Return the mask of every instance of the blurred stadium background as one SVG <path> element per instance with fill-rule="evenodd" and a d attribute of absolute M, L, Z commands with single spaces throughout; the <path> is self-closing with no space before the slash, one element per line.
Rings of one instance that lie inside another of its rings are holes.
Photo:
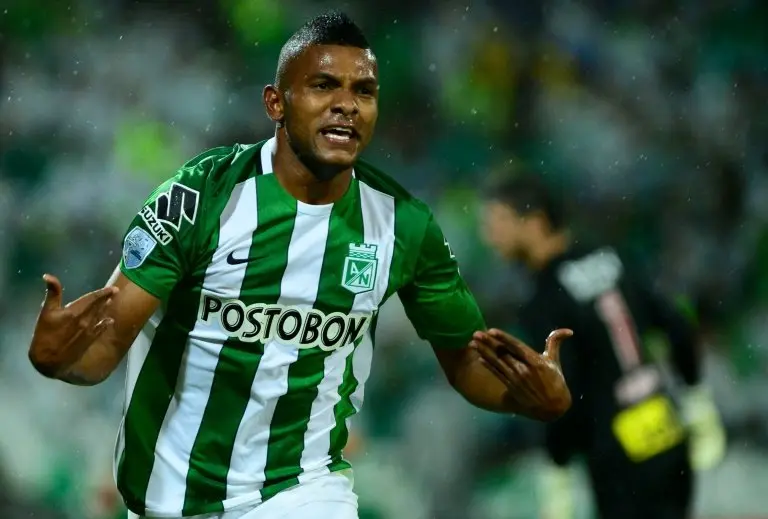
<path fill-rule="evenodd" d="M 190 156 L 215 145 L 258 141 L 272 132 L 259 101 L 263 84 L 271 80 L 281 42 L 304 20 L 329 6 L 346 10 L 364 26 L 380 59 L 382 85 L 380 125 L 367 156 L 433 206 L 460 260 L 462 270 L 494 324 L 510 325 L 528 287 L 525 276 L 499 262 L 479 242 L 475 226 L 478 184 L 503 160 L 525 160 L 539 167 L 587 235 L 613 243 L 652 273 L 660 286 L 694 311 L 706 336 L 706 380 L 712 387 L 729 435 L 728 453 L 721 466 L 701 475 L 697 483 L 696 518 L 749 519 L 768 515 L 768 119 L 768 3 L 748 0 L 542 0 L 361 0 L 352 2 L 296 0 L 71 0 L 0 0 L 0 468 L 0 518 L 110 519 L 124 516 L 112 488 L 111 455 L 119 418 L 123 376 L 120 372 L 98 388 L 83 389 L 43 380 L 28 366 L 26 349 L 43 289 L 39 274 L 48 270 L 60 275 L 69 296 L 101 286 L 119 259 L 121 233 L 150 190 Z M 542 503 L 553 500 L 536 483 L 542 464 L 537 424 L 475 411 L 448 389 L 427 346 L 416 340 L 395 300 L 384 311 L 374 371 L 353 456 L 363 519 L 539 519 Z M 592 517 L 584 476 L 576 477 L 573 503 L 578 519 Z"/>

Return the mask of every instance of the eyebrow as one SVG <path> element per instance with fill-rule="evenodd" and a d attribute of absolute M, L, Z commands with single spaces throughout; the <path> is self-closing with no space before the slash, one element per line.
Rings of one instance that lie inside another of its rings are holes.
<path fill-rule="evenodd" d="M 309 81 L 315 81 L 320 79 L 325 80 L 336 83 L 341 83 L 340 79 L 338 77 L 326 72 L 319 72 L 307 77 Z M 378 85 L 378 79 L 374 76 L 370 75 L 357 79 L 352 83 L 355 85 Z"/>

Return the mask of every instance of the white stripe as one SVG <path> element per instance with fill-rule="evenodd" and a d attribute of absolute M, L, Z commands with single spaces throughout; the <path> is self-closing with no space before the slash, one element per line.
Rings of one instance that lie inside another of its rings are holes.
<path fill-rule="evenodd" d="M 378 271 L 374 288 L 372 292 L 360 295 L 366 296 L 355 300 L 354 312 L 376 312 L 385 295 L 388 286 L 390 270 L 395 244 L 395 201 L 393 197 L 376 190 L 365 184 L 359 183 L 364 227 L 364 242 L 377 244 Z"/>
<path fill-rule="evenodd" d="M 164 419 L 155 449 L 155 459 L 147 490 L 146 504 L 149 511 L 179 511 L 183 508 L 190 455 L 201 424 L 204 412 L 209 398 L 219 354 L 228 336 L 213 322 L 208 324 L 199 319 L 190 334 L 183 357 L 176 389 Z M 244 278 L 247 264 L 232 266 L 225 264 L 224 257 L 230 252 L 239 248 L 241 254 L 248 254 L 257 211 L 255 179 L 251 178 L 235 187 L 220 220 L 219 242 L 203 283 L 203 291 L 224 298 L 237 298 Z"/>
<path fill-rule="evenodd" d="M 227 497 L 251 493 L 262 488 L 265 478 L 270 428 L 277 401 L 288 391 L 288 373 L 290 365 L 298 359 L 298 348 L 272 340 L 265 347 L 265 352 L 252 383 L 251 396 L 236 436 L 228 477 Z M 309 215 L 302 212 L 297 213 L 288 251 L 288 263 L 281 282 L 281 291 L 278 303 L 303 308 L 310 308 L 316 301 L 330 223 L 330 210 L 323 215 Z M 235 507 L 239 501 L 226 504 Z"/>
<path fill-rule="evenodd" d="M 354 391 L 350 396 L 350 401 L 356 413 L 360 412 L 364 399 L 365 384 L 370 375 L 373 355 L 373 342 L 371 336 L 371 332 L 369 331 L 356 349 L 353 357 L 352 368 L 352 373 L 358 383 Z"/>
<path fill-rule="evenodd" d="M 261 149 L 260 156 L 261 163 L 262 169 L 262 174 L 267 175 L 273 173 L 272 159 L 274 151 L 276 150 L 276 137 L 273 137 L 265 142 Z"/>
<path fill-rule="evenodd" d="M 332 431 L 336 424 L 334 407 L 340 400 L 339 390 L 342 383 L 348 355 L 353 353 L 354 345 L 348 345 L 325 358 L 324 377 L 318 388 L 318 395 L 313 403 L 307 430 L 304 439 L 304 449 L 301 460 L 302 474 L 299 479 L 303 483 L 327 472 L 326 466 L 330 461 L 329 451 Z M 374 289 L 356 295 L 352 307 L 353 313 L 375 314 L 386 291 L 394 243 L 394 199 L 375 190 L 364 184 L 359 183 L 363 224 L 363 241 L 368 244 L 376 244 L 378 265 Z M 357 361 L 361 377 L 367 363 L 369 372 L 372 352 L 369 329 L 357 349 L 363 348 L 362 355 L 354 350 L 353 365 Z M 367 379 L 367 374 L 362 378 Z"/>
<path fill-rule="evenodd" d="M 119 463 L 125 448 L 125 417 L 129 408 L 138 377 L 148 354 L 158 326 L 163 316 L 163 309 L 160 307 L 145 325 L 135 340 L 128 352 L 126 369 L 125 388 L 124 407 L 115 447 L 113 473 L 113 477 L 117 483 L 117 471 Z"/>
<path fill-rule="evenodd" d="M 330 462 L 329 450 L 331 433 L 336 424 L 334 408 L 340 400 L 339 388 L 343 381 L 347 357 L 354 351 L 354 344 L 349 344 L 327 356 L 324 362 L 324 377 L 318 386 L 318 394 L 312 405 L 307 430 L 304 437 L 304 447 L 300 463 L 302 473 L 299 477 L 299 482 L 304 483 L 328 472 L 326 465 Z"/>
<path fill-rule="evenodd" d="M 360 187 L 364 221 L 365 225 L 366 242 L 370 240 L 378 244 L 379 271 L 374 289 L 371 295 L 371 302 L 375 301 L 376 305 L 371 309 L 378 312 L 378 307 L 382 304 L 388 287 L 390 270 L 395 248 L 395 200 L 391 196 L 376 190 L 365 184 L 361 183 Z M 367 332 L 365 338 L 356 349 L 352 362 L 353 374 L 358 383 L 357 387 L 350 397 L 351 402 L 357 413 L 363 407 L 365 384 L 370 375 L 373 352 L 373 343 L 371 334 L 375 331 L 371 326 Z M 366 311 L 362 309 L 356 311 Z"/>

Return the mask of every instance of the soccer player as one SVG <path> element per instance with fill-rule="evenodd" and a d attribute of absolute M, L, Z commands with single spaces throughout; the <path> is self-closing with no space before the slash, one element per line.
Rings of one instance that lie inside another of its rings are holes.
<path fill-rule="evenodd" d="M 377 61 L 360 29 L 343 14 L 332 12 L 309 21 L 290 38 L 280 53 L 275 82 L 262 91 L 266 112 L 277 128 L 274 137 L 262 143 L 215 148 L 192 159 L 151 195 L 126 232 L 121 263 L 107 286 L 61 307 L 62 287 L 53 275 L 44 276 L 48 289 L 29 350 L 30 361 L 43 375 L 73 384 L 92 385 L 104 380 L 128 353 L 125 412 L 116 447 L 116 481 L 132 517 L 157 517 L 350 519 L 358 516 L 349 465 L 341 454 L 348 437 L 348 419 L 361 408 L 372 357 L 378 308 L 397 293 L 419 335 L 431 343 L 450 383 L 473 405 L 504 413 L 518 413 L 542 420 L 555 419 L 570 407 L 570 395 L 558 365 L 559 343 L 572 332 L 560 329 L 549 334 L 543 356 L 500 330 L 487 330 L 473 297 L 459 274 L 456 261 L 429 209 L 384 174 L 357 157 L 371 140 L 378 113 Z"/>
<path fill-rule="evenodd" d="M 669 335 L 672 364 L 686 385 L 696 392 L 701 379 L 696 331 L 685 317 L 622 262 L 616 252 L 608 247 L 590 247 L 572 238 L 559 205 L 536 177 L 521 175 L 494 182 L 484 195 L 483 236 L 505 259 L 522 261 L 535 275 L 536 287 L 532 298 L 519 314 L 522 329 L 533 337 L 554 325 L 570 327 L 575 333 L 574 343 L 562 353 L 562 368 L 575 402 L 561 420 L 547 425 L 546 447 L 553 462 L 564 467 L 577 455 L 585 456 L 600 516 L 604 519 L 686 519 L 691 507 L 692 477 L 684 415 L 674 401 L 675 387 L 663 375 L 658 363 L 649 357 L 643 343 L 647 333 L 657 329 Z M 722 437 L 714 429 L 714 458 L 722 454 Z"/>

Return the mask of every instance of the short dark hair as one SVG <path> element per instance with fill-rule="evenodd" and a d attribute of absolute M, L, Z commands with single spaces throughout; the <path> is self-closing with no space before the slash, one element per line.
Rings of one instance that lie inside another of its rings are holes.
<path fill-rule="evenodd" d="M 335 10 L 331 10 L 312 18 L 296 31 L 287 41 L 282 48 L 279 56 L 275 82 L 279 85 L 290 62 L 298 56 L 308 47 L 318 45 L 334 45 L 347 46 L 365 49 L 370 49 L 369 43 L 360 27 L 345 13 Z"/>
<path fill-rule="evenodd" d="M 561 230 L 565 225 L 565 217 L 562 204 L 557 201 L 551 191 L 539 177 L 529 173 L 522 174 L 505 174 L 494 179 L 487 183 L 482 192 L 483 199 L 497 201 L 507 205 L 522 216 L 537 212 L 541 212 L 547 219 L 552 230 Z"/>

